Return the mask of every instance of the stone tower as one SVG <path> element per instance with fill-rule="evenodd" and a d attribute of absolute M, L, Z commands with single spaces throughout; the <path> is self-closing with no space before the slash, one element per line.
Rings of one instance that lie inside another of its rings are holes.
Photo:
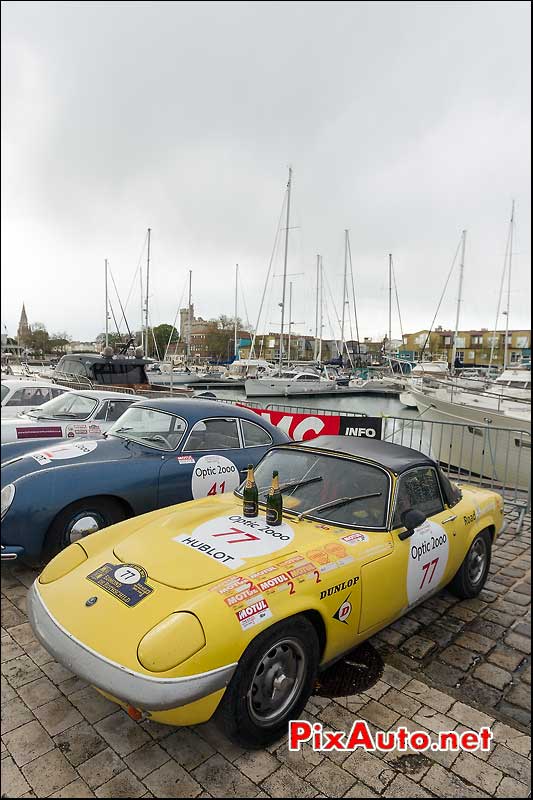
<path fill-rule="evenodd" d="M 18 341 L 21 346 L 30 343 L 30 339 L 31 331 L 28 322 L 24 303 L 22 309 L 22 310 L 17 331 L 17 335 Z"/>

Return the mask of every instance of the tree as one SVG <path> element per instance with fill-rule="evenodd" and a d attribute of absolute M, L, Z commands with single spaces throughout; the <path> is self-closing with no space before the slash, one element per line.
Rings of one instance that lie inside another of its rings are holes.
<path fill-rule="evenodd" d="M 150 350 L 154 349 L 157 351 L 153 354 L 157 357 L 157 353 L 159 353 L 159 358 L 163 360 L 167 346 L 169 343 L 169 337 L 171 344 L 179 342 L 180 338 L 176 329 L 172 325 L 164 323 L 154 327 L 150 332 Z M 154 345 L 154 339 L 157 346 L 155 349 Z"/>
<path fill-rule="evenodd" d="M 234 333 L 235 319 L 222 315 L 217 319 L 209 320 L 205 339 L 210 359 L 218 361 L 228 361 L 234 354 Z M 242 321 L 237 317 L 237 330 L 242 329 Z"/>
<path fill-rule="evenodd" d="M 115 332 L 116 333 L 109 333 L 108 338 L 109 346 L 113 348 L 115 352 L 119 352 L 121 348 L 127 343 L 127 335 L 125 336 L 119 334 Z M 105 333 L 99 333 L 95 340 L 97 346 L 101 349 L 105 346 L 106 337 Z"/>
<path fill-rule="evenodd" d="M 72 337 L 71 337 L 65 332 L 59 332 L 55 333 L 52 333 L 49 340 L 50 351 L 57 354 L 62 354 L 66 353 L 67 345 L 72 341 Z"/>
<path fill-rule="evenodd" d="M 36 354 L 40 354 L 43 356 L 50 351 L 50 338 L 45 326 L 43 323 L 37 322 L 32 326 L 30 338 L 30 347 Z"/>

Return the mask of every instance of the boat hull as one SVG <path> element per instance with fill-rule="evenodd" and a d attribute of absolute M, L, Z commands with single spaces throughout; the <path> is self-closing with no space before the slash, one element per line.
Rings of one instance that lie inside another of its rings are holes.
<path fill-rule="evenodd" d="M 530 483 L 531 421 L 493 411 L 454 403 L 417 391 L 410 391 L 424 422 L 443 423 L 432 427 L 431 448 L 435 458 L 461 471 L 462 475 L 468 476 L 472 475 L 481 476 L 499 486 L 527 490 Z M 458 431 L 457 424 L 464 426 Z"/>

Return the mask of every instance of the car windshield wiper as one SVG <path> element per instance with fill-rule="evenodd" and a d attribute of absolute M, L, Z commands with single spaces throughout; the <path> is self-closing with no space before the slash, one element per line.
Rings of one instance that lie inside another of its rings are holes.
<path fill-rule="evenodd" d="M 366 499 L 381 496 L 383 492 L 376 492 L 363 495 L 349 497 L 339 498 L 324 504 L 313 507 L 297 515 L 297 519 L 300 520 L 314 512 L 320 511 L 328 508 L 339 507 L 358 500 Z"/>
<path fill-rule="evenodd" d="M 318 482 L 323 480 L 322 476 L 316 476 L 311 478 L 303 480 L 297 481 L 293 481 L 285 483 L 280 485 L 280 490 L 293 489 L 297 488 L 313 483 Z M 268 492 L 270 489 L 270 487 L 264 487 L 261 489 L 261 493 Z"/>
<path fill-rule="evenodd" d="M 109 431 L 109 433 L 114 434 L 122 433 L 123 432 L 132 430 L 134 429 L 130 426 L 131 427 L 121 427 L 113 431 Z"/>

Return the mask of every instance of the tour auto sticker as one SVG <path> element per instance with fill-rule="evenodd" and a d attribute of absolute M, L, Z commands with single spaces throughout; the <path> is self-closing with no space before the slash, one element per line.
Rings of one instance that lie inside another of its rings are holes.
<path fill-rule="evenodd" d="M 56 460 L 63 460 L 81 457 L 95 450 L 97 446 L 97 442 L 93 441 L 75 442 L 70 442 L 63 445 L 58 445 L 46 450 L 41 451 L 31 455 L 39 464 L 46 464 Z"/>
<path fill-rule="evenodd" d="M 234 491 L 241 483 L 239 472 L 235 464 L 226 457 L 215 455 L 208 455 L 200 457 L 193 469 L 191 487 L 193 499 L 197 499 L 218 494 Z"/>
<path fill-rule="evenodd" d="M 190 534 L 183 534 L 172 539 L 176 542 L 193 549 L 218 562 L 231 570 L 243 566 L 245 560 L 273 553 L 288 546 L 294 538 L 294 531 L 286 522 L 274 528 L 269 527 L 264 516 L 248 519 L 236 514 L 229 516 L 221 516 L 201 524 Z"/>
<path fill-rule="evenodd" d="M 414 533 L 407 541 L 409 548 L 407 578 L 407 592 L 409 605 L 411 605 L 427 594 L 434 591 L 442 580 L 447 564 L 449 552 L 449 546 L 448 537 L 443 527 L 427 519 L 422 525 L 415 529 Z"/>
<path fill-rule="evenodd" d="M 147 573 L 141 566 L 127 564 L 119 565 L 106 563 L 88 575 L 87 579 L 96 584 L 127 606 L 132 607 L 153 592 L 153 588 L 146 583 Z"/>

